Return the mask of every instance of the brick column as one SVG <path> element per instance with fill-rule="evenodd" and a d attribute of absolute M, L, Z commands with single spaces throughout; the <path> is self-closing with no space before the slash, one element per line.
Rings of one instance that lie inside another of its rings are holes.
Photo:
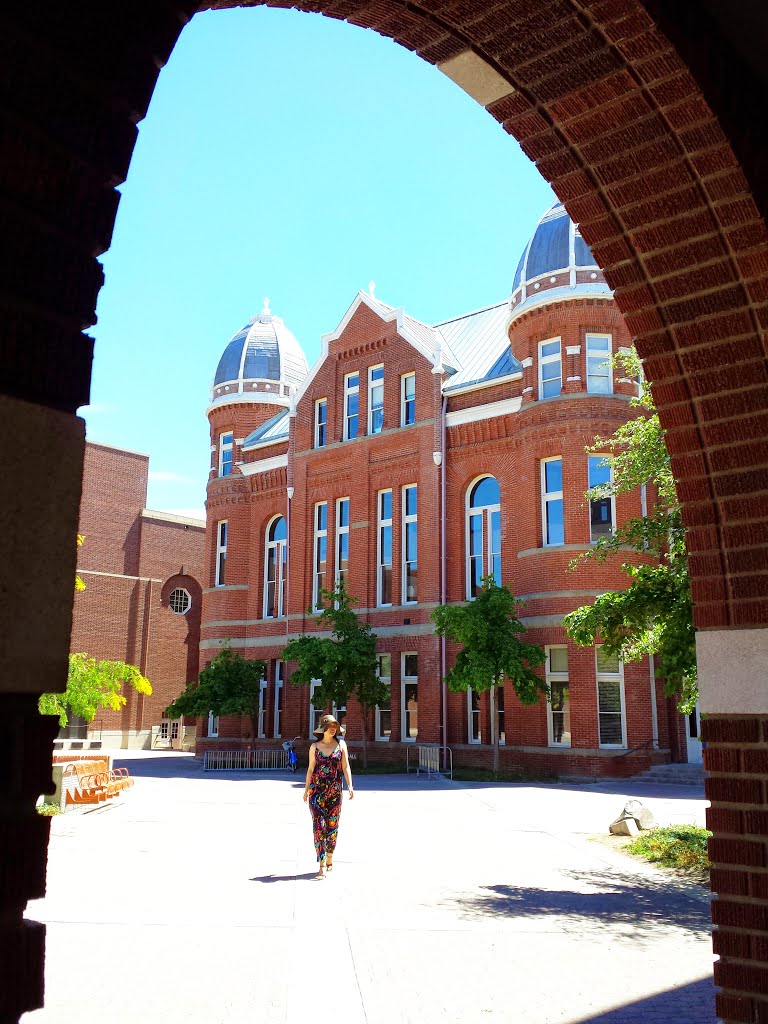
<path fill-rule="evenodd" d="M 703 718 L 704 763 L 708 773 L 705 791 L 712 804 L 707 813 L 707 824 L 714 834 L 709 845 L 712 889 L 715 897 L 712 907 L 714 952 L 721 958 L 715 965 L 715 983 L 720 988 L 715 1007 L 724 1024 L 758 1024 L 768 1020 L 768 690 L 765 685 L 768 662 L 768 629 L 700 631 L 697 644 Z"/>
<path fill-rule="evenodd" d="M 533 358 L 529 356 L 521 360 L 523 371 L 522 404 L 528 404 L 536 400 L 536 386 L 533 367 Z"/>
<path fill-rule="evenodd" d="M 581 345 L 566 345 L 563 362 L 563 376 L 562 393 L 567 394 L 580 393 L 586 390 L 581 371 Z"/>

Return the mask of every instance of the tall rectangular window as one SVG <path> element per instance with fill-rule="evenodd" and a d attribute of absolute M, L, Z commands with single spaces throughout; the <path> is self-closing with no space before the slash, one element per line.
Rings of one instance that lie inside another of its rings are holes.
<path fill-rule="evenodd" d="M 586 334 L 587 392 L 593 394 L 612 394 L 612 369 L 610 361 L 611 353 L 611 335 Z"/>
<path fill-rule="evenodd" d="M 231 474 L 233 465 L 233 432 L 220 433 L 219 440 L 219 476 L 224 477 Z"/>
<path fill-rule="evenodd" d="M 314 441 L 314 447 L 319 449 L 327 445 L 327 399 L 322 398 L 315 402 L 315 418 Z"/>
<path fill-rule="evenodd" d="M 560 457 L 541 460 L 542 513 L 543 539 L 544 546 L 560 545 L 564 544 L 563 488 L 562 481 L 562 460 Z"/>
<path fill-rule="evenodd" d="M 402 603 L 417 603 L 418 545 L 417 502 L 417 485 L 406 485 L 402 491 Z"/>
<path fill-rule="evenodd" d="M 345 375 L 344 394 L 344 440 L 357 438 L 358 430 L 359 404 L 359 372 Z"/>
<path fill-rule="evenodd" d="M 392 604 L 392 490 L 380 491 L 378 496 L 377 553 L 377 606 L 388 606 Z"/>
<path fill-rule="evenodd" d="M 313 574 L 312 607 L 315 611 L 321 609 L 321 591 L 326 588 L 327 552 L 327 501 L 315 504 L 314 515 Z"/>
<path fill-rule="evenodd" d="M 493 576 L 497 586 L 502 586 L 501 561 L 501 538 L 500 489 L 495 478 L 487 476 L 479 479 L 470 490 L 467 497 L 466 538 L 466 592 L 467 600 L 474 600 L 481 589 L 482 579 L 487 575 Z"/>
<path fill-rule="evenodd" d="M 571 746 L 568 660 L 566 646 L 550 646 L 545 649 L 546 682 L 550 690 L 548 705 L 548 745 Z"/>
<path fill-rule="evenodd" d="M 274 663 L 274 711 L 273 734 L 276 739 L 281 737 L 283 702 L 283 662 L 277 659 Z"/>
<path fill-rule="evenodd" d="M 415 423 L 416 387 L 415 376 L 415 372 L 401 375 L 401 426 L 406 426 Z"/>
<path fill-rule="evenodd" d="M 265 729 L 266 709 L 268 681 L 264 676 L 260 680 L 259 690 L 258 713 L 258 727 L 257 734 L 259 738 L 264 738 L 266 735 Z"/>
<path fill-rule="evenodd" d="M 336 507 L 336 539 L 335 562 L 335 580 L 337 584 L 341 581 L 346 581 L 348 573 L 349 557 L 350 498 L 346 497 L 337 500 Z"/>
<path fill-rule="evenodd" d="M 315 729 L 319 727 L 320 719 L 323 717 L 324 711 L 323 707 L 316 707 L 314 703 L 316 689 L 321 685 L 321 679 L 312 679 L 310 682 L 310 704 L 309 708 L 310 728 L 310 737 L 313 734 Z"/>
<path fill-rule="evenodd" d="M 384 422 L 384 365 L 369 367 L 368 376 L 368 434 L 375 434 L 382 431 Z"/>
<path fill-rule="evenodd" d="M 590 513 L 590 542 L 597 542 L 600 538 L 609 536 L 613 533 L 615 525 L 615 499 L 611 494 L 605 497 L 593 499 L 589 501 Z M 588 456 L 588 485 L 589 489 L 610 483 L 612 479 L 612 468 L 604 455 Z"/>
<path fill-rule="evenodd" d="M 418 655 L 414 653 L 401 653 L 401 739 L 406 742 L 414 742 L 418 735 Z"/>
<path fill-rule="evenodd" d="M 598 698 L 599 741 L 601 746 L 618 747 L 626 747 L 626 730 L 624 704 L 623 667 L 617 656 L 604 654 L 601 644 L 595 647 L 596 657 L 596 671 Z"/>
<path fill-rule="evenodd" d="M 375 735 L 377 741 L 389 741 L 391 734 L 391 654 L 379 654 L 377 658 L 377 674 L 382 683 L 387 686 L 387 694 L 381 704 L 377 705 L 375 715 Z"/>
<path fill-rule="evenodd" d="M 562 382 L 561 345 L 560 338 L 539 343 L 539 398 L 544 399 L 560 395 Z"/>
<path fill-rule="evenodd" d="M 480 697 L 479 693 L 470 687 L 467 690 L 468 735 L 468 742 L 471 744 L 482 744 L 482 739 Z"/>
<path fill-rule="evenodd" d="M 218 737 L 219 733 L 219 716 L 214 715 L 213 711 L 210 711 L 208 716 L 207 731 L 207 736 L 210 738 Z"/>
<path fill-rule="evenodd" d="M 496 689 L 496 707 L 498 735 L 498 741 L 500 745 L 505 745 L 506 740 L 505 727 L 505 715 L 504 692 L 504 685 L 499 685 Z"/>
<path fill-rule="evenodd" d="M 287 532 L 286 521 L 283 516 L 277 516 L 271 522 L 266 533 L 265 556 L 264 618 L 282 617 L 285 613 L 284 603 L 285 593 L 285 582 L 287 574 Z"/>
<path fill-rule="evenodd" d="M 218 521 L 217 527 L 216 554 L 214 586 L 223 586 L 225 583 L 225 570 L 227 554 L 228 534 L 228 521 Z"/>

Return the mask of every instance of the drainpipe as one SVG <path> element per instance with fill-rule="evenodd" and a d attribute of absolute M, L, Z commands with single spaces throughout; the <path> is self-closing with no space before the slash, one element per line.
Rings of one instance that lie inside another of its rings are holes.
<path fill-rule="evenodd" d="M 655 679 L 655 666 L 653 654 L 649 654 L 650 688 L 651 709 L 652 719 L 652 732 L 653 750 L 659 750 L 658 718 Z"/>
<path fill-rule="evenodd" d="M 440 471 L 440 586 L 441 604 L 446 605 L 446 423 L 447 397 L 442 395 L 440 431 L 440 453 L 434 453 L 440 455 L 439 467 Z M 446 672 L 446 638 L 441 635 L 441 691 L 443 770 L 447 770 L 447 688 L 445 680 Z"/>

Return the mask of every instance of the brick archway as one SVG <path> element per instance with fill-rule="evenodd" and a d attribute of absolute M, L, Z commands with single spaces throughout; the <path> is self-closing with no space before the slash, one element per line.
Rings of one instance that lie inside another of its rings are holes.
<path fill-rule="evenodd" d="M 749 18 L 729 41 L 715 2 L 669 5 L 657 0 L 550 0 L 534 7 L 525 0 L 497 3 L 388 0 L 309 0 L 294 6 L 375 29 L 403 44 L 459 83 L 515 137 L 562 200 L 600 263 L 636 338 L 668 436 L 689 536 L 704 710 L 709 712 L 709 791 L 713 804 L 717 939 L 721 1015 L 729 1021 L 757 1021 L 766 1010 L 763 886 L 768 828 L 747 812 L 763 805 L 768 774 L 768 699 L 760 674 L 768 661 L 768 364 L 764 328 L 768 314 L 768 233 L 766 229 L 765 141 L 752 128 L 764 107 L 766 85 L 752 61 Z M 43 929 L 19 923 L 19 909 L 43 887 L 46 833 L 31 811 L 46 778 L 50 729 L 35 716 L 36 693 L 64 685 L 83 429 L 72 413 L 87 401 L 91 351 L 81 331 L 91 325 L 102 272 L 94 258 L 108 247 L 118 199 L 113 187 L 125 178 L 139 120 L 145 114 L 157 74 L 197 3 L 168 3 L 52 9 L 20 4 L 6 24 L 7 131 L 2 175 L 6 236 L 13 239 L 3 287 L 5 334 L 0 409 L 6 445 L 3 457 L 7 489 L 1 605 L 5 646 L 0 702 L 17 727 L 3 776 L 5 815 L 15 826 L 3 835 L 0 934 L 16 954 L 3 963 L 14 983 L 0 986 L 0 1019 L 12 1019 L 41 998 Z M 33 639 L 42 613 L 47 617 L 49 648 L 40 652 Z M 39 504 L 39 474 L 48 480 L 51 506 Z"/>

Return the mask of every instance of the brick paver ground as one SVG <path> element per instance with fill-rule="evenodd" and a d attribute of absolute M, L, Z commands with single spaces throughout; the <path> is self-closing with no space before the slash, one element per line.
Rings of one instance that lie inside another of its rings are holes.
<path fill-rule="evenodd" d="M 204 774 L 192 757 L 165 753 L 125 760 L 137 782 L 120 806 L 99 812 L 53 818 L 46 899 L 30 904 L 28 916 L 48 923 L 47 1009 L 23 1016 L 23 1024 L 73 1024 L 92 1019 L 117 1024 L 186 1021 L 203 1024 L 306 1024 L 330 1013 L 345 1024 L 669 1024 L 714 1024 L 708 894 L 588 838 L 604 831 L 630 794 L 646 801 L 661 823 L 704 820 L 702 790 L 622 784 L 599 786 L 485 786 L 401 776 L 358 777 L 356 800 L 344 804 L 334 875 L 316 882 L 309 815 L 301 800 L 302 777 Z"/>

